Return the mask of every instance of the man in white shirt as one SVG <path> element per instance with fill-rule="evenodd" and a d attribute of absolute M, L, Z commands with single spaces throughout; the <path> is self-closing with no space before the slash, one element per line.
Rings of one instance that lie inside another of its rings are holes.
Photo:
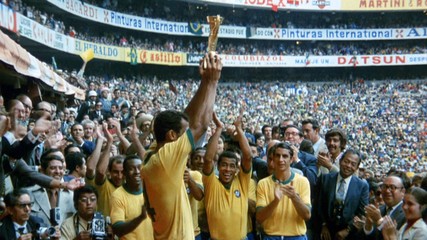
<path fill-rule="evenodd" d="M 307 119 L 302 121 L 302 128 L 304 136 L 305 139 L 310 140 L 313 144 L 314 154 L 317 158 L 319 151 L 323 149 L 327 149 L 325 140 L 319 136 L 320 128 L 320 126 L 317 120 L 313 119 Z"/>

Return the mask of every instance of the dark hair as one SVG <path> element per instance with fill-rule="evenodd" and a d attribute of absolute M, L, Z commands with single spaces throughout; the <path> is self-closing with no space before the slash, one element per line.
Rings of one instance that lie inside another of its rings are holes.
<path fill-rule="evenodd" d="M 319 128 L 320 126 L 317 120 L 309 118 L 310 119 L 306 119 L 302 121 L 302 125 L 311 124 L 313 129 L 315 130 Z"/>
<path fill-rule="evenodd" d="M 263 135 L 264 134 L 266 133 L 264 132 L 266 128 L 270 127 L 271 129 L 271 126 L 267 124 L 268 125 L 263 125 L 261 130 Z"/>
<path fill-rule="evenodd" d="M 361 156 L 360 152 L 354 149 L 350 149 L 352 148 L 348 149 L 344 152 L 339 160 L 340 161 L 348 154 L 352 154 L 357 156 L 358 158 L 358 162 L 357 167 L 359 167 L 361 162 Z"/>
<path fill-rule="evenodd" d="M 123 164 L 123 162 L 125 158 L 125 156 L 121 155 L 117 155 L 115 156 L 111 158 L 110 158 L 108 166 L 108 169 L 110 172 L 114 163 Z"/>
<path fill-rule="evenodd" d="M 369 190 L 370 191 L 374 191 L 375 193 L 378 189 L 379 190 L 380 185 L 372 178 L 366 180 L 368 184 Z"/>
<path fill-rule="evenodd" d="M 191 152 L 190 156 L 190 160 L 192 160 L 197 152 L 200 151 L 206 151 L 206 148 L 204 147 L 197 147 Z"/>
<path fill-rule="evenodd" d="M 329 138 L 335 136 L 339 136 L 340 142 L 341 151 L 342 150 L 344 150 L 346 146 L 347 142 L 347 137 L 345 133 L 340 129 L 336 128 L 334 128 L 327 131 L 327 133 L 325 135 L 325 139 L 327 142 Z"/>
<path fill-rule="evenodd" d="M 83 125 L 80 123 L 74 123 L 71 127 L 70 129 L 73 130 L 75 126 L 79 126 L 78 125 L 82 126 L 83 129 Z"/>
<path fill-rule="evenodd" d="M 67 145 L 64 150 L 64 154 L 66 157 L 69 153 L 70 149 L 75 147 L 76 148 L 77 148 L 81 151 L 79 152 L 83 152 L 82 148 L 78 145 L 76 143 L 72 143 L 72 144 Z"/>
<path fill-rule="evenodd" d="M 287 125 L 284 129 L 283 133 L 285 133 L 287 129 L 292 128 L 294 128 L 298 130 L 298 133 L 299 137 L 303 137 L 303 133 L 302 131 L 298 126 L 294 125 Z"/>
<path fill-rule="evenodd" d="M 258 132 L 254 134 L 255 139 L 255 143 L 259 138 L 264 137 L 264 134 Z"/>
<path fill-rule="evenodd" d="M 75 152 L 69 154 L 65 156 L 65 159 L 67 168 L 71 174 L 75 169 L 76 171 L 77 166 L 82 167 L 85 163 L 84 159 L 85 157 L 85 156 L 83 153 Z"/>
<path fill-rule="evenodd" d="M 78 202 L 81 195 L 85 193 L 94 193 L 98 200 L 98 192 L 95 187 L 94 187 L 91 185 L 86 184 L 86 185 L 82 187 L 75 190 L 74 193 L 73 199 L 75 208 L 77 209 Z"/>
<path fill-rule="evenodd" d="M 280 126 L 274 126 L 272 127 L 272 131 L 273 135 L 275 133 L 280 133 Z"/>
<path fill-rule="evenodd" d="M 235 160 L 236 165 L 238 164 L 238 160 L 239 161 L 237 156 L 235 152 L 227 150 L 224 151 L 220 154 L 218 158 L 217 165 L 219 166 L 221 161 L 222 161 L 223 158 L 230 158 Z"/>
<path fill-rule="evenodd" d="M 124 160 L 123 163 L 123 168 L 125 173 L 127 169 L 127 163 L 132 160 L 136 159 L 141 161 L 142 163 L 142 161 L 139 156 L 135 155 L 131 154 L 133 155 L 127 155 Z"/>
<path fill-rule="evenodd" d="M 417 203 L 421 205 L 421 207 L 426 207 L 423 205 L 427 205 L 427 191 L 424 190 L 424 189 L 417 187 L 412 187 L 405 193 L 410 195 L 414 196 L 414 197 L 417 202 Z"/>
<path fill-rule="evenodd" d="M 57 160 L 62 162 L 63 164 L 65 160 L 58 156 L 53 154 L 54 153 L 58 152 L 62 153 L 59 149 L 55 149 L 51 148 L 53 149 L 49 149 L 42 154 L 41 159 L 41 168 L 43 169 L 47 169 L 48 165 L 49 165 L 50 161 Z"/>
<path fill-rule="evenodd" d="M 281 143 L 278 143 L 271 147 L 269 151 L 269 154 L 274 154 L 278 148 L 282 148 L 288 150 L 290 154 L 291 158 L 292 158 L 294 153 L 293 150 L 289 144 L 283 142 L 279 142 Z"/>
<path fill-rule="evenodd" d="M 301 142 L 299 150 L 305 152 L 312 154 L 314 154 L 313 143 L 309 140 L 305 139 L 304 138 L 302 142 Z"/>
<path fill-rule="evenodd" d="M 27 190 L 23 188 L 17 188 L 19 189 L 14 189 L 13 191 L 8 193 L 4 198 L 4 202 L 7 207 L 11 207 L 16 205 L 18 202 L 18 198 L 19 198 L 23 195 L 29 195 L 30 199 L 32 199 L 32 194 Z"/>
<path fill-rule="evenodd" d="M 174 110 L 165 110 L 167 111 L 160 112 L 156 117 L 154 121 L 154 131 L 155 137 L 157 142 L 160 143 L 164 142 L 166 139 L 166 135 L 168 131 L 172 130 L 178 133 L 182 130 L 182 126 L 181 123 L 182 119 L 188 121 L 188 116 L 182 112 L 181 112 Z"/>
<path fill-rule="evenodd" d="M 427 191 L 427 176 L 426 176 L 422 179 L 421 184 L 421 188 L 422 188 Z"/>

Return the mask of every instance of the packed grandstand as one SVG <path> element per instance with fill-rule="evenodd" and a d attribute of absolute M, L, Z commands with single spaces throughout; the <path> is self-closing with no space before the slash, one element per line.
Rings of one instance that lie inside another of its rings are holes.
<path fill-rule="evenodd" d="M 81 88 L 94 81 L 99 89 L 105 87 L 124 90 L 131 105 L 138 104 L 140 109 L 154 114 L 161 109 L 184 107 L 194 91 L 198 79 L 196 67 L 199 59 L 206 50 L 209 28 L 204 17 L 219 14 L 225 17 L 219 36 L 218 51 L 224 62 L 225 67 L 216 104 L 220 117 L 227 118 L 235 115 L 240 104 L 245 103 L 252 133 L 260 130 L 263 124 L 277 125 L 287 117 L 299 122 L 308 117 L 317 119 L 322 125 L 321 135 L 334 126 L 342 128 L 349 134 L 351 146 L 360 148 L 365 156 L 365 165 L 381 171 L 393 166 L 410 171 L 421 172 L 426 169 L 426 122 L 427 106 L 425 85 L 427 56 L 427 17 L 422 10 L 427 6 L 407 7 L 382 7 L 363 9 L 356 4 L 352 6 L 327 6 L 322 9 L 303 4 L 279 6 L 277 11 L 261 4 L 252 6 L 225 1 L 221 6 L 209 1 L 79 1 L 75 0 L 21 1 L 12 0 L 1 3 L 3 31 L 45 62 L 69 83 Z M 78 83 L 76 74 L 80 67 L 78 55 L 90 48 L 94 50 L 94 62 L 89 62 L 84 73 L 85 84 Z"/>

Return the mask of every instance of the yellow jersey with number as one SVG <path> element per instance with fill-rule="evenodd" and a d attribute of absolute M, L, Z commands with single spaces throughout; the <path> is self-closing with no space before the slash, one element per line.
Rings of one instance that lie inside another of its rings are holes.
<path fill-rule="evenodd" d="M 185 170 L 188 156 L 194 147 L 194 141 L 191 131 L 189 130 L 175 141 L 166 144 L 155 153 L 147 156 L 141 169 L 141 173 L 144 183 L 144 193 L 146 200 L 147 212 L 151 219 L 153 224 L 154 234 L 155 239 L 182 240 L 194 240 L 194 232 L 191 211 L 186 189 L 183 178 L 184 170 Z"/>

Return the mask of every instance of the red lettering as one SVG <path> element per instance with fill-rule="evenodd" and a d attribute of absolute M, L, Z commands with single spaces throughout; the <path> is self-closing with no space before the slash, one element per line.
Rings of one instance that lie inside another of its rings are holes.
<path fill-rule="evenodd" d="M 375 64 L 380 64 L 381 62 L 381 58 L 378 56 L 373 56 L 372 59 L 372 63 Z M 387 56 L 384 56 L 384 62 L 386 62 L 387 64 L 386 57 Z M 391 63 L 392 61 L 392 60 L 391 58 L 391 62 L 388 63 Z"/>
<path fill-rule="evenodd" d="M 342 64 L 341 65 L 346 63 L 346 58 L 344 57 L 338 57 L 338 64 Z"/>
<path fill-rule="evenodd" d="M 405 56 L 396 56 L 396 63 L 406 63 L 406 59 Z"/>

